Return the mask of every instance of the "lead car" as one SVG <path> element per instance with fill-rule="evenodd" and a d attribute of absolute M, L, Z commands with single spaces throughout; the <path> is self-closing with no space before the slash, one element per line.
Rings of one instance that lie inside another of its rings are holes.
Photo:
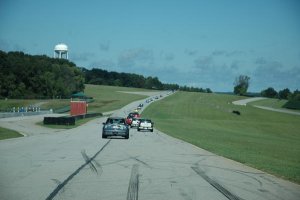
<path fill-rule="evenodd" d="M 103 125 L 102 134 L 102 138 L 105 138 L 115 136 L 121 136 L 128 140 L 129 137 L 129 128 L 127 124 L 125 123 L 125 119 L 120 117 L 109 117 Z"/>

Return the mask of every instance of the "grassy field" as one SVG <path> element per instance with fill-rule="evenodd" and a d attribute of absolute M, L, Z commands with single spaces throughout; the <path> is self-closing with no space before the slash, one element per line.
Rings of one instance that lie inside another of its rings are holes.
<path fill-rule="evenodd" d="M 152 91 L 150 90 L 134 88 L 118 87 L 110 86 L 90 85 L 86 85 L 85 92 L 86 95 L 94 98 L 94 102 L 89 104 L 88 112 L 104 112 L 108 111 L 115 110 L 124 106 L 133 101 L 141 99 L 146 98 L 146 97 L 142 95 L 128 94 L 117 92 L 120 91 Z M 70 99 L 51 99 L 45 100 L 31 99 L 27 100 L 17 99 L 10 99 L 6 100 L 2 99 L 0 102 L 0 111 L 8 111 L 15 107 L 27 107 L 31 105 L 40 104 L 41 109 L 45 109 L 47 110 L 51 109 L 55 110 L 70 105 Z"/>
<path fill-rule="evenodd" d="M 2 111 L 6 111 L 10 112 L 13 107 L 15 107 L 17 110 L 17 107 L 21 108 L 22 107 L 29 107 L 29 106 L 38 104 L 41 109 L 49 110 L 50 109 L 56 109 L 67 106 L 70 104 L 70 100 L 68 99 L 49 99 L 45 100 L 33 99 L 10 99 L 6 100 L 2 99 L 0 101 L 0 110 Z"/>
<path fill-rule="evenodd" d="M 129 94 L 118 92 L 121 91 L 130 91 L 134 92 L 143 91 L 151 91 L 151 90 L 132 88 L 118 87 L 110 86 L 106 86 L 90 85 L 86 84 L 85 94 L 94 98 L 94 102 L 89 104 L 88 111 L 91 112 L 103 112 L 115 110 L 120 108 L 134 101 L 146 98 L 146 96 L 141 95 Z"/>
<path fill-rule="evenodd" d="M 121 91 L 130 91 L 134 92 L 143 91 L 152 91 L 152 90 L 132 88 L 120 87 L 109 86 L 91 85 L 84 85 L 86 86 L 85 90 L 85 94 L 88 96 L 93 97 L 95 101 L 89 104 L 88 111 L 90 113 L 100 112 L 98 113 L 115 110 L 120 108 L 130 103 L 130 102 L 145 98 L 147 96 L 133 94 L 129 94 L 118 92 Z M 56 99 L 40 100 L 36 99 L 26 100 L 21 100 L 9 99 L 7 100 L 0 100 L 0 110 L 7 110 L 13 107 L 25 107 L 31 105 L 37 104 L 41 104 L 41 109 L 56 109 L 70 105 L 70 99 Z M 51 125 L 46 127 L 53 128 L 62 128 L 67 129 L 74 128 L 93 119 L 94 118 L 86 118 L 88 119 L 78 120 L 75 126 L 71 126 Z M 1 132 L 1 136 L 3 135 L 4 139 L 12 137 L 16 137 L 17 135 L 7 131 L 7 135 Z M 41 121 L 38 125 L 44 125 Z"/>
<path fill-rule="evenodd" d="M 230 103 L 235 100 L 241 99 L 241 97 L 230 95 L 191 93 L 179 92 L 163 100 L 153 103 L 144 111 L 143 116 L 151 118 L 155 123 L 156 128 L 170 135 L 222 156 L 229 158 L 287 179 L 300 183 L 300 117 L 292 115 L 268 111 L 248 106 L 236 106 Z M 240 116 L 232 113 L 232 110 L 237 110 L 241 112 Z"/>
<path fill-rule="evenodd" d="M 24 136 L 15 131 L 8 129 L 0 127 L 0 140 L 11 138 L 19 137 L 23 137 Z"/>
<path fill-rule="evenodd" d="M 300 112 L 300 110 L 293 109 L 289 109 L 283 108 L 283 106 L 286 102 L 287 104 L 287 100 L 271 99 L 270 97 L 269 99 L 265 99 L 253 102 L 250 102 L 249 105 L 265 106 L 268 107 L 278 109 L 288 110 L 296 112 Z"/>
<path fill-rule="evenodd" d="M 134 92 L 143 91 L 153 91 L 151 90 L 132 88 L 118 87 L 110 86 L 88 85 L 87 83 L 85 90 L 85 94 L 90 97 L 93 97 L 94 102 L 90 103 L 89 102 L 88 111 L 90 113 L 100 113 L 108 111 L 112 111 L 120 108 L 134 101 L 146 98 L 146 96 L 141 95 L 121 93 L 120 91 L 130 91 Z M 54 125 L 45 125 L 44 126 L 42 122 L 37 123 L 40 125 L 50 128 L 68 129 L 75 128 L 95 118 L 85 118 L 87 119 L 83 119 L 76 121 L 76 125 L 72 126 Z"/>
<path fill-rule="evenodd" d="M 253 102 L 248 103 L 251 105 L 253 105 L 264 106 L 278 109 L 282 109 L 282 106 L 288 101 L 286 100 L 273 99 L 269 98 L 271 99 L 265 99 Z"/>

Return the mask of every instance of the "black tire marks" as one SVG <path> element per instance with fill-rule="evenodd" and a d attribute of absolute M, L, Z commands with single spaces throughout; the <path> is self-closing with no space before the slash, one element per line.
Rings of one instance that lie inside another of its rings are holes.
<path fill-rule="evenodd" d="M 138 169 L 139 165 L 138 164 L 134 164 L 132 168 L 131 175 L 128 188 L 127 196 L 127 200 L 138 200 L 139 183 L 139 178 Z"/>
<path fill-rule="evenodd" d="M 91 162 L 88 161 L 91 159 L 86 153 L 85 150 L 82 150 L 81 153 L 83 157 L 86 162 L 89 162 L 89 166 L 91 170 L 99 175 L 100 172 L 100 176 L 102 174 L 103 170 L 102 171 L 102 166 L 97 162 L 95 161 L 97 160 L 94 160 Z M 100 171 L 98 174 L 98 169 L 100 169 Z"/>
<path fill-rule="evenodd" d="M 76 170 L 68 177 L 53 190 L 46 199 L 47 200 L 51 200 L 58 194 L 60 190 L 64 188 L 64 186 L 78 174 L 83 168 L 91 163 L 105 147 L 109 144 L 111 140 L 108 140 L 105 144 L 99 151 L 95 153 L 93 157 L 90 158 L 82 165 Z"/>
<path fill-rule="evenodd" d="M 151 169 L 153 168 L 148 164 L 145 162 L 141 160 L 136 157 L 129 157 L 132 159 L 142 164 Z"/>
<path fill-rule="evenodd" d="M 204 179 L 211 185 L 226 197 L 230 200 L 243 200 L 243 199 L 235 195 L 221 185 L 216 181 L 212 179 L 208 176 L 206 174 L 203 170 L 200 169 L 196 166 L 192 166 L 191 168 L 200 176 Z"/>

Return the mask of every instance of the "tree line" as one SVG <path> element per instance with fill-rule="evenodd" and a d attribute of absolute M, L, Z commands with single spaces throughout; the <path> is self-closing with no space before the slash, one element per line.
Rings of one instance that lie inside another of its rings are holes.
<path fill-rule="evenodd" d="M 141 75 L 131 73 L 127 73 L 109 72 L 109 71 L 97 68 L 94 68 L 90 70 L 83 68 L 82 71 L 84 72 L 85 76 L 85 81 L 87 84 L 102 85 L 120 86 L 125 87 L 133 87 L 138 88 L 155 89 L 159 90 L 168 89 L 177 89 L 180 87 L 176 84 L 164 84 L 156 77 L 148 76 L 150 77 L 145 77 Z"/>
<path fill-rule="evenodd" d="M 292 92 L 287 88 L 280 90 L 277 92 L 274 88 L 270 87 L 266 89 L 261 91 L 261 96 L 271 98 L 278 98 L 279 100 L 283 99 L 288 100 L 283 106 L 284 108 L 295 109 L 300 109 L 300 91 L 298 90 L 294 90 L 296 91 Z"/>
<path fill-rule="evenodd" d="M 79 92 L 84 91 L 84 84 L 107 85 L 162 90 L 179 90 L 193 92 L 213 92 L 208 88 L 204 89 L 195 87 L 181 86 L 177 84 L 167 83 L 163 83 L 156 77 L 145 77 L 141 75 L 130 73 L 109 72 L 109 71 L 97 68 L 89 69 L 77 67 L 74 63 L 64 59 L 51 58 L 44 55 L 29 55 L 22 52 L 5 52 L 0 50 L 0 98 L 68 98 L 73 94 Z"/>
<path fill-rule="evenodd" d="M 300 91 L 298 90 L 294 90 L 296 91 L 292 92 L 287 88 L 278 91 L 278 92 L 272 87 L 268 87 L 268 88 L 261 91 L 261 96 L 270 98 L 274 98 L 290 100 L 295 100 L 300 101 Z"/>
<path fill-rule="evenodd" d="M 0 51 L 0 97 L 5 98 L 64 98 L 69 96 L 73 93 L 85 90 L 84 89 L 84 74 L 75 64 L 67 60 L 50 58 L 44 55 L 38 55 L 34 56 L 25 54 L 22 52 L 8 52 Z"/>
<path fill-rule="evenodd" d="M 143 88 L 147 89 L 168 90 L 178 90 L 191 92 L 195 92 L 212 93 L 210 88 L 203 89 L 198 87 L 180 86 L 177 84 L 163 83 L 156 77 L 148 76 L 150 77 L 145 77 L 141 75 L 131 73 L 127 73 L 109 72 L 109 71 L 97 68 L 94 68 L 90 70 L 83 68 L 82 70 L 85 74 L 85 82 L 89 84 L 100 85 L 107 85 L 127 87 Z"/>
<path fill-rule="evenodd" d="M 264 97 L 273 98 L 278 98 L 279 100 L 284 99 L 289 101 L 282 107 L 293 109 L 300 109 L 300 91 L 298 90 L 294 90 L 296 91 L 292 92 L 287 88 L 278 91 L 278 92 L 272 87 L 267 87 L 269 88 L 263 90 L 260 92 L 260 96 Z M 239 95 L 243 95 L 243 96 L 247 95 L 247 91 L 249 86 L 250 77 L 249 77 L 245 75 L 241 75 L 237 77 L 236 78 L 234 84 L 234 94 Z"/>

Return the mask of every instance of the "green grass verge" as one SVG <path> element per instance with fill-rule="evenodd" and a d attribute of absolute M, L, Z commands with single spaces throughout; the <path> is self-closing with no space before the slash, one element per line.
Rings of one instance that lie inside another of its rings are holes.
<path fill-rule="evenodd" d="M 17 110 L 17 107 L 24 107 L 35 104 L 36 103 L 40 102 L 40 100 L 36 100 L 32 99 L 30 100 L 24 99 L 26 100 L 20 99 L 1 99 L 0 102 L 0 109 L 1 111 L 5 111 L 9 112 L 14 106 Z"/>
<path fill-rule="evenodd" d="M 265 99 L 257 101 L 251 102 L 248 104 L 251 105 L 264 106 L 277 109 L 287 110 L 291 111 L 300 112 L 300 110 L 292 109 L 288 109 L 283 107 L 288 101 L 289 100 L 284 100 L 274 99 L 268 98 L 270 99 Z"/>
<path fill-rule="evenodd" d="M 156 128 L 170 135 L 222 156 L 229 158 L 287 179 L 300 183 L 300 117 L 292 115 L 263 110 L 250 106 L 238 106 L 231 104 L 232 101 L 241 99 L 243 97 L 228 95 L 194 93 L 178 92 L 178 93 L 152 104 L 143 112 L 143 116 L 151 118 L 155 123 Z M 239 110 L 242 114 L 239 116 L 231 113 L 232 110 Z"/>
<path fill-rule="evenodd" d="M 89 104 L 88 111 L 89 113 L 98 112 L 103 112 L 115 110 L 120 108 L 130 103 L 130 102 L 146 98 L 146 96 L 141 95 L 122 93 L 118 91 L 130 91 L 134 92 L 143 91 L 154 91 L 152 90 L 134 88 L 120 87 L 109 86 L 95 85 L 91 85 L 87 84 L 84 93 L 88 96 L 93 97 L 95 101 Z M 50 109 L 56 110 L 70 105 L 70 99 L 53 99 L 43 100 L 33 99 L 29 100 L 15 99 L 10 99 L 6 100 L 0 100 L 0 111 L 8 111 L 14 107 L 28 107 L 29 105 L 40 104 L 41 109 L 49 110 Z"/>
<path fill-rule="evenodd" d="M 49 99 L 45 100 L 31 99 L 6 99 L 8 100 L 1 99 L 0 102 L 0 110 L 10 112 L 14 106 L 17 110 L 18 106 L 19 108 L 24 107 L 29 107 L 30 105 L 41 104 L 39 107 L 44 110 L 46 110 L 53 109 L 53 110 L 70 105 L 70 100 L 68 99 Z"/>
<path fill-rule="evenodd" d="M 24 136 L 16 131 L 8 129 L 1 127 L 0 128 L 0 140 L 2 140 L 12 138 L 22 137 Z"/>
<path fill-rule="evenodd" d="M 88 96 L 93 97 L 94 102 L 89 103 L 88 109 L 88 113 L 101 113 L 118 109 L 134 101 L 146 98 L 147 96 L 141 95 L 122 93 L 118 91 L 130 91 L 134 92 L 143 91 L 154 91 L 152 90 L 134 88 L 118 87 L 110 86 L 92 85 L 86 84 L 85 94 Z M 62 125 L 44 125 L 42 121 L 37 124 L 50 128 L 61 129 L 70 129 L 75 128 L 95 118 L 85 118 L 87 119 L 77 120 L 76 125 L 72 126 Z M 57 102 L 56 100 L 51 100 L 52 104 L 57 107 L 60 105 L 69 104 L 69 100 L 61 100 L 61 102 Z M 49 109 L 49 103 L 42 105 L 47 107 L 47 104 Z"/>
<path fill-rule="evenodd" d="M 251 102 L 248 104 L 253 105 L 263 106 L 279 109 L 281 109 L 283 105 L 287 102 L 287 100 L 271 99 L 264 99 L 262 100 Z"/>
<path fill-rule="evenodd" d="M 119 87 L 111 86 L 107 86 L 91 85 L 87 84 L 85 90 L 85 94 L 94 98 L 95 101 L 93 103 L 89 103 L 88 111 L 91 112 L 105 112 L 115 110 L 120 108 L 134 101 L 146 98 L 146 96 L 141 95 L 122 93 L 118 91 L 130 91 L 134 92 L 143 91 L 152 91 L 150 90 L 133 88 Z"/>

